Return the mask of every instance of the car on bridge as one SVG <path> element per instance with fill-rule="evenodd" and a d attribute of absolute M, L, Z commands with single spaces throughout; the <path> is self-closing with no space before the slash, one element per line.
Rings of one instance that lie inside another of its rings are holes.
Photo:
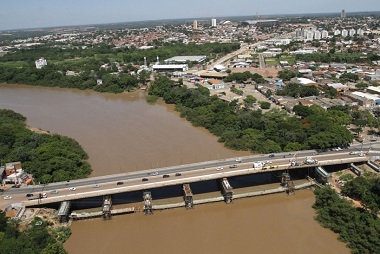
<path fill-rule="evenodd" d="M 239 163 L 243 162 L 242 161 L 242 158 L 236 158 L 235 161 Z"/>
<path fill-rule="evenodd" d="M 229 168 L 237 168 L 237 165 L 235 163 L 234 165 L 230 165 Z"/>
<path fill-rule="evenodd" d="M 181 176 L 183 174 L 179 173 L 176 173 L 175 176 Z"/>
<path fill-rule="evenodd" d="M 223 167 L 217 167 L 216 170 L 218 171 L 223 170 Z"/>
<path fill-rule="evenodd" d="M 270 159 L 271 158 L 275 156 L 272 152 L 271 154 L 269 154 Z"/>
<path fill-rule="evenodd" d="M 54 194 L 58 194 L 58 191 L 57 190 L 53 190 L 49 193 Z"/>
<path fill-rule="evenodd" d="M 74 187 L 70 187 L 69 190 L 71 191 L 75 191 L 77 189 Z"/>
<path fill-rule="evenodd" d="M 121 182 L 117 182 L 117 185 L 123 185 L 125 183 L 123 182 L 119 181 Z"/>
<path fill-rule="evenodd" d="M 153 174 L 152 172 L 152 176 L 156 176 L 160 174 L 158 172 L 154 172 Z"/>
<path fill-rule="evenodd" d="M 169 178 L 171 176 L 167 174 L 165 174 L 164 173 L 163 178 Z"/>
<path fill-rule="evenodd" d="M 6 196 L 5 195 L 4 200 L 11 200 L 13 198 L 10 196 Z"/>
<path fill-rule="evenodd" d="M 33 197 L 35 195 L 31 193 L 27 193 L 29 194 L 26 194 L 26 197 L 30 198 L 28 197 Z"/>
<path fill-rule="evenodd" d="M 148 181 L 148 178 L 142 178 L 142 181 Z"/>
<path fill-rule="evenodd" d="M 92 185 L 92 188 L 99 188 L 101 186 L 99 184 L 96 184 Z"/>

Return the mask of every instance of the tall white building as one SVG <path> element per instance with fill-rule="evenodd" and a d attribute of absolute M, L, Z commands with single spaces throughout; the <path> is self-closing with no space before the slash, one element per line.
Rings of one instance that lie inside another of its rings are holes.
<path fill-rule="evenodd" d="M 313 40 L 314 36 L 314 32 L 312 31 L 308 31 L 306 35 L 306 40 Z"/>
<path fill-rule="evenodd" d="M 365 33 L 364 32 L 360 27 L 357 31 L 357 33 L 360 37 L 361 36 Z"/>
<path fill-rule="evenodd" d="M 341 13 L 341 19 L 347 18 L 346 17 L 346 13 L 344 9 L 343 9 Z"/>
<path fill-rule="evenodd" d="M 344 29 L 343 29 L 341 33 L 342 37 L 347 37 L 348 35 L 348 30 Z"/>
<path fill-rule="evenodd" d="M 352 36 L 354 36 L 356 34 L 356 30 L 354 29 L 350 29 L 349 31 L 349 35 Z"/>
<path fill-rule="evenodd" d="M 211 19 L 211 23 L 212 27 L 216 27 L 216 19 Z"/>
<path fill-rule="evenodd" d="M 316 40 L 320 40 L 321 38 L 321 32 L 319 31 L 315 31 L 314 34 L 314 39 Z"/>
<path fill-rule="evenodd" d="M 36 59 L 35 64 L 37 69 L 41 69 L 43 67 L 47 65 L 47 63 L 46 59 L 42 58 L 41 58 L 37 60 Z"/>
<path fill-rule="evenodd" d="M 322 32 L 322 36 L 321 34 L 322 38 L 327 38 L 328 36 L 328 31 L 324 30 Z"/>
<path fill-rule="evenodd" d="M 334 33 L 335 37 L 336 35 L 340 35 L 341 33 L 341 31 L 339 30 L 335 30 Z"/>
<path fill-rule="evenodd" d="M 194 20 L 193 23 L 193 29 L 196 30 L 198 29 L 198 25 L 197 20 Z"/>

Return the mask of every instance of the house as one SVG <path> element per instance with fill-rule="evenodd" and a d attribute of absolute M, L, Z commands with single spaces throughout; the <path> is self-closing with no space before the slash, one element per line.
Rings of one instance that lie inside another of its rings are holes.
<path fill-rule="evenodd" d="M 330 88 L 334 88 L 335 89 L 339 92 L 345 92 L 349 90 L 349 87 L 348 86 L 341 83 L 333 83 L 325 85 Z"/>
<path fill-rule="evenodd" d="M 206 85 L 207 83 L 206 87 L 211 90 L 225 89 L 225 85 L 223 81 L 215 79 L 211 79 L 206 82 Z"/>
<path fill-rule="evenodd" d="M 2 181 L 3 184 L 13 184 L 17 185 L 26 184 L 30 184 L 33 180 L 32 175 L 30 175 L 26 174 L 24 170 L 22 169 L 21 162 L 12 162 L 10 163 L 6 163 L 5 168 L 5 175 Z"/>

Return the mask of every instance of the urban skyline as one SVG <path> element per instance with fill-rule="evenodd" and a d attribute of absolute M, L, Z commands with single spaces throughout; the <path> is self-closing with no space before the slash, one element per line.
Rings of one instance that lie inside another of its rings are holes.
<path fill-rule="evenodd" d="M 256 16 L 291 14 L 326 13 L 340 13 L 343 9 L 348 13 L 353 12 L 380 11 L 380 2 L 377 0 L 365 0 L 358 2 L 346 2 L 322 0 L 313 2 L 307 2 L 300 0 L 291 0 L 284 6 L 280 0 L 269 0 L 264 3 L 256 1 L 243 0 L 237 1 L 239 2 L 222 0 L 205 2 L 198 0 L 194 0 L 190 2 L 175 2 L 171 0 L 165 0 L 157 1 L 149 0 L 141 2 L 137 2 L 117 0 L 112 0 L 105 2 L 90 0 L 83 0 L 79 2 L 72 0 L 60 0 L 56 1 L 42 0 L 31 1 L 23 0 L 16 0 L 3 3 L 0 12 L 0 30 L 5 30 L 63 26 L 98 24 L 153 20 L 172 19 L 183 19 L 205 17 L 250 16 Z"/>

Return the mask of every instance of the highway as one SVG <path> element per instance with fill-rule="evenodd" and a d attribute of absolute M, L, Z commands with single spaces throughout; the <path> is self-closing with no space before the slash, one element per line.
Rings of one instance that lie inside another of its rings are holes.
<path fill-rule="evenodd" d="M 339 160 L 351 159 L 354 158 L 358 161 L 364 161 L 369 159 L 369 156 L 380 156 L 380 152 L 376 147 L 380 142 L 371 142 L 361 145 L 353 145 L 348 149 L 318 153 L 314 150 L 288 153 L 279 153 L 270 158 L 268 154 L 242 157 L 240 162 L 236 162 L 236 158 L 224 159 L 213 161 L 169 167 L 122 174 L 95 177 L 67 182 L 61 182 L 44 185 L 39 185 L 17 188 L 13 188 L 4 192 L 1 196 L 12 196 L 12 200 L 5 200 L 0 197 L 0 209 L 11 203 L 23 202 L 28 200 L 26 194 L 31 192 L 35 196 L 42 191 L 48 193 L 48 198 L 40 200 L 40 203 L 57 202 L 64 200 L 76 199 L 137 190 L 141 190 L 161 187 L 171 185 L 195 182 L 247 174 L 262 173 L 263 170 L 252 169 L 253 162 L 258 161 L 271 161 L 271 169 L 266 170 L 283 170 L 290 167 L 289 160 L 295 159 L 299 162 L 303 162 L 307 156 L 311 156 L 320 162 L 335 164 L 339 164 Z M 364 157 L 359 157 L 360 149 L 366 152 L 372 147 L 370 154 Z M 49 192 L 56 189 L 59 193 L 53 194 Z M 237 168 L 229 168 L 230 165 L 237 165 Z M 357 152 L 357 154 L 349 155 L 353 151 Z M 68 189 L 75 187 L 74 192 Z M 155 172 L 159 174 L 155 176 L 151 175 Z M 217 167 L 222 167 L 222 170 L 217 170 Z M 142 181 L 142 178 L 147 178 L 147 181 Z M 170 175 L 164 179 L 163 175 Z M 124 182 L 118 186 L 117 182 Z M 175 176 L 176 173 L 180 173 L 180 176 Z M 97 185 L 94 189 L 93 185 Z"/>

